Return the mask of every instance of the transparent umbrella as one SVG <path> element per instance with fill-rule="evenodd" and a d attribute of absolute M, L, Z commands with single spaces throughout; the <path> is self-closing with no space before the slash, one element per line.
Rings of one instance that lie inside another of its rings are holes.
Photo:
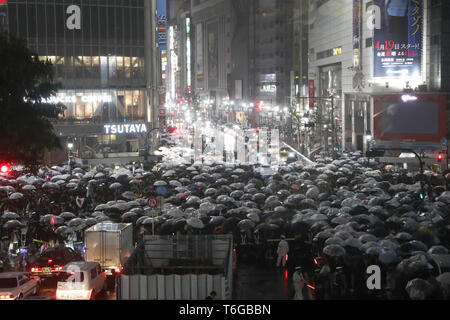
<path fill-rule="evenodd" d="M 203 222 L 199 218 L 194 217 L 187 219 L 186 224 L 196 229 L 203 229 L 205 227 Z"/>
<path fill-rule="evenodd" d="M 59 215 L 59 217 L 60 217 L 66 220 L 70 220 L 76 218 L 76 215 L 70 212 L 64 212 Z"/>
<path fill-rule="evenodd" d="M 412 300 L 425 300 L 433 291 L 433 287 L 428 281 L 421 279 L 417 278 L 412 280 L 407 283 L 407 285 L 405 289 Z"/>
<path fill-rule="evenodd" d="M 252 220 L 246 219 L 242 220 L 237 224 L 237 225 L 240 230 L 247 230 L 252 229 L 255 227 L 255 223 Z"/>
<path fill-rule="evenodd" d="M 117 182 L 113 183 L 109 186 L 109 189 L 114 190 L 116 190 L 122 187 L 122 184 L 121 184 Z"/>
<path fill-rule="evenodd" d="M 334 244 L 332 244 L 327 246 L 323 249 L 323 253 L 329 256 L 334 257 L 344 256 L 346 252 L 344 248 L 342 246 Z"/>
<path fill-rule="evenodd" d="M 35 191 L 36 189 L 36 187 L 32 185 L 26 185 L 21 189 L 28 191 Z"/>
<path fill-rule="evenodd" d="M 9 198 L 11 200 L 19 200 L 24 198 L 24 195 L 21 193 L 14 193 L 10 195 Z"/>
<path fill-rule="evenodd" d="M 6 212 L 0 217 L 5 220 L 10 220 L 19 219 L 19 215 L 18 214 L 13 212 L 8 212 L 8 211 Z"/>
<path fill-rule="evenodd" d="M 19 229 L 24 227 L 24 226 L 20 221 L 16 220 L 9 220 L 11 221 L 7 221 L 3 226 L 4 229 L 8 230 L 15 229 Z"/>

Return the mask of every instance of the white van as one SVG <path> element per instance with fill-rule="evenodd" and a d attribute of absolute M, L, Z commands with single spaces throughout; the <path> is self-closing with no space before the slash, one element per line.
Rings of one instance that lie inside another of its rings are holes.
<path fill-rule="evenodd" d="M 63 267 L 57 286 L 56 297 L 57 300 L 93 300 L 96 295 L 107 290 L 106 273 L 102 271 L 99 263 L 95 262 L 72 262 Z"/>

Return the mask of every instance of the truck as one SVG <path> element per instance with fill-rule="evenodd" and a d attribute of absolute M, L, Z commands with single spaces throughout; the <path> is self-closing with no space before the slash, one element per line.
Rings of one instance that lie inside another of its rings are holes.
<path fill-rule="evenodd" d="M 214 291 L 218 300 L 231 300 L 233 289 L 233 272 L 235 259 L 232 234 L 225 235 L 182 235 L 160 236 L 145 236 L 134 251 L 133 255 L 122 274 L 117 277 L 116 300 L 204 300 L 210 293 Z"/>
<path fill-rule="evenodd" d="M 133 235 L 133 228 L 132 224 L 114 223 L 103 222 L 91 227 L 85 231 L 85 260 L 88 262 L 98 262 L 102 268 L 106 272 L 107 276 L 115 276 L 120 274 L 126 261 L 131 255 L 134 250 Z"/>

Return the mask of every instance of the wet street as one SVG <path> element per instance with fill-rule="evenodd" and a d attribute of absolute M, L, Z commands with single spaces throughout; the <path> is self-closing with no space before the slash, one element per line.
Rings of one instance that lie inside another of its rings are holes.
<path fill-rule="evenodd" d="M 269 265 L 268 263 L 256 266 L 247 262 L 242 262 L 238 264 L 237 275 L 234 275 L 233 288 L 233 300 L 290 300 L 293 296 L 292 273 L 285 268 L 276 268 L 274 263 Z"/>

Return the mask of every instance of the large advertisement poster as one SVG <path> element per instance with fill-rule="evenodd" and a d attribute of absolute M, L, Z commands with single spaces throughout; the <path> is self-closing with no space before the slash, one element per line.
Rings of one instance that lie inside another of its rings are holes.
<path fill-rule="evenodd" d="M 385 77 L 400 78 L 421 77 L 423 24 L 424 15 L 423 12 L 423 0 L 375 0 L 374 4 L 380 6 L 381 17 L 381 21 L 376 27 L 374 33 L 374 77 Z"/>
<path fill-rule="evenodd" d="M 361 0 L 353 0 L 353 66 L 357 69 L 360 65 L 360 49 L 361 27 Z"/>
<path fill-rule="evenodd" d="M 203 24 L 199 23 L 196 26 L 196 49 L 195 47 L 196 53 L 196 67 L 197 81 L 198 83 L 202 83 L 204 79 L 203 57 L 203 32 L 202 25 Z"/>
<path fill-rule="evenodd" d="M 217 88 L 218 84 L 218 23 L 211 23 L 208 27 L 208 86 L 210 89 Z"/>
<path fill-rule="evenodd" d="M 166 0 L 157 0 L 157 38 L 158 50 L 163 51 L 167 50 L 167 13 Z"/>
<path fill-rule="evenodd" d="M 7 31 L 8 31 L 8 27 L 7 8 L 7 0 L 0 0 L 0 30 Z"/>
<path fill-rule="evenodd" d="M 376 95 L 372 98 L 374 111 L 374 136 L 377 147 L 391 147 L 396 140 L 402 148 L 412 147 L 414 149 L 429 149 L 434 145 L 440 149 L 440 143 L 446 136 L 446 115 L 447 95 L 443 94 L 415 94 L 413 95 L 405 94 L 403 95 Z"/>

